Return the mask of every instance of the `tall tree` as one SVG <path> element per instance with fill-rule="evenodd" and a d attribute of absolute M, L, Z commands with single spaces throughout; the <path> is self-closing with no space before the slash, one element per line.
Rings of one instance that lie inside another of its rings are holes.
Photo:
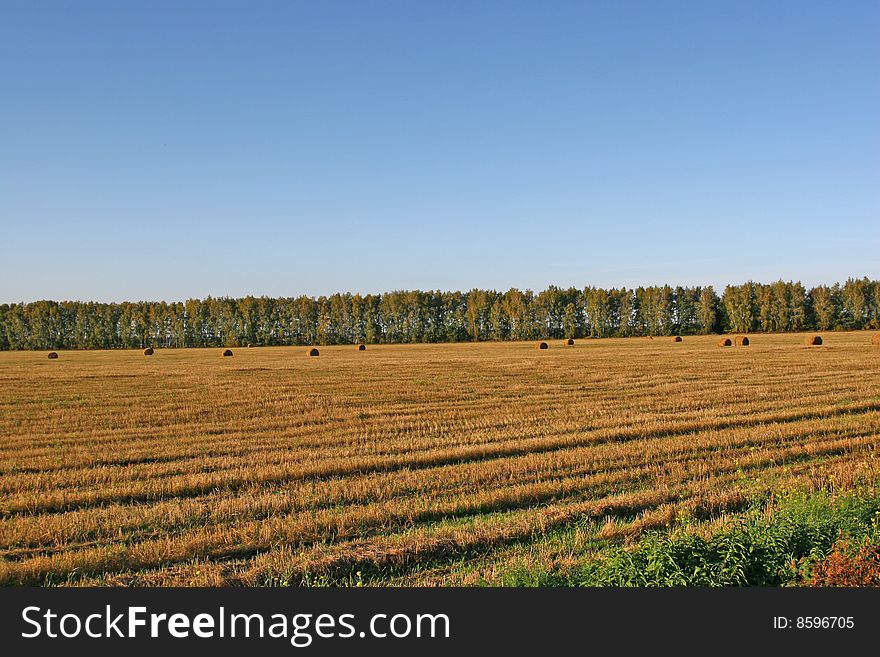
<path fill-rule="evenodd" d="M 190 299 L 184 302 L 124 302 L 116 304 L 43 300 L 25 304 L 0 304 L 0 349 L 91 349 L 159 347 L 214 347 L 222 345 L 258 344 L 273 345 L 367 342 L 450 342 L 468 340 L 531 340 L 541 338 L 713 332 L 784 331 L 880 328 L 880 281 L 850 278 L 844 285 L 819 285 L 808 291 L 800 282 L 749 283 L 727 286 L 720 300 L 712 287 L 695 288 L 660 286 L 615 289 L 551 287 L 538 294 L 512 289 L 502 294 L 492 290 L 471 289 L 468 293 L 412 290 L 373 295 L 336 294 L 319 297 L 275 298 L 259 297 Z"/>
<path fill-rule="evenodd" d="M 699 333 L 706 334 L 717 332 L 722 328 L 719 316 L 719 300 L 712 286 L 707 286 L 699 289 L 699 298 L 697 310 Z"/>
<path fill-rule="evenodd" d="M 730 330 L 734 332 L 749 332 L 755 329 L 757 322 L 755 307 L 755 283 L 749 282 L 738 286 L 726 286 L 722 300 L 725 308 Z"/>

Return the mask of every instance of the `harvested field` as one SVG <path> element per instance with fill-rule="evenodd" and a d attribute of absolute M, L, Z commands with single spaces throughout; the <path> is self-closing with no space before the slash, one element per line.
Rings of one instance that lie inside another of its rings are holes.
<path fill-rule="evenodd" d="M 880 356 L 867 333 L 831 333 L 823 349 L 803 350 L 805 334 L 763 335 L 748 349 L 717 349 L 718 336 L 691 336 L 672 351 L 666 342 L 633 338 L 584 341 L 578 349 L 553 349 L 538 355 L 534 343 L 372 346 L 366 354 L 347 345 L 321 347 L 321 358 L 302 358 L 302 347 L 241 350 L 234 359 L 218 357 L 217 349 L 161 351 L 161 358 L 143 358 L 141 350 L 63 352 L 59 362 L 48 363 L 44 352 L 0 352 L 0 584 L 197 585 L 379 583 L 431 585 L 498 581 L 508 570 L 549 561 L 560 562 L 612 541 L 634 540 L 643 529 L 668 526 L 684 515 L 710 519 L 735 511 L 750 494 L 787 488 L 851 487 L 880 475 L 876 451 L 880 438 Z"/>

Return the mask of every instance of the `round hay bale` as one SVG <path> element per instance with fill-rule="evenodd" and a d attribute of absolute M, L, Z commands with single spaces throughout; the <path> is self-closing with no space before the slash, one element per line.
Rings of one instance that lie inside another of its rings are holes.
<path fill-rule="evenodd" d="M 227 349 L 223 351 L 222 355 L 225 357 L 231 357 L 234 355 L 233 354 L 232 350 L 228 349 Z"/>
<path fill-rule="evenodd" d="M 567 339 L 565 344 L 568 346 L 574 346 L 575 343 L 573 339 L 569 338 L 570 339 Z"/>
<path fill-rule="evenodd" d="M 58 359 L 59 357 L 57 353 L 53 351 L 48 353 L 48 359 Z"/>
<path fill-rule="evenodd" d="M 724 347 L 732 346 L 732 342 L 730 338 L 726 337 L 719 339 L 718 345 Z"/>
<path fill-rule="evenodd" d="M 549 347 L 549 345 L 545 342 L 541 341 L 543 342 L 539 342 L 536 346 L 537 349 L 541 349 L 541 350 L 550 348 Z"/>
<path fill-rule="evenodd" d="M 366 348 L 365 344 L 360 344 L 356 347 L 359 351 L 363 351 L 367 349 Z"/>
<path fill-rule="evenodd" d="M 149 347 L 145 349 L 144 348 L 143 355 L 148 356 L 152 356 L 154 353 L 154 349 L 151 347 Z"/>
<path fill-rule="evenodd" d="M 872 337 L 872 345 L 875 346 L 880 347 L 880 333 L 875 333 Z"/>
<path fill-rule="evenodd" d="M 734 346 L 749 346 L 750 342 L 748 336 L 739 336 L 739 335 L 734 338 Z"/>
<path fill-rule="evenodd" d="M 316 348 L 311 348 L 308 354 L 311 357 L 315 357 L 319 356 L 319 350 Z"/>
<path fill-rule="evenodd" d="M 815 335 L 817 336 L 808 336 L 805 340 L 805 344 L 808 346 L 818 346 L 823 344 L 823 340 L 821 336 Z"/>
<path fill-rule="evenodd" d="M 680 336 L 674 336 L 672 340 L 674 343 L 682 342 L 682 337 Z"/>

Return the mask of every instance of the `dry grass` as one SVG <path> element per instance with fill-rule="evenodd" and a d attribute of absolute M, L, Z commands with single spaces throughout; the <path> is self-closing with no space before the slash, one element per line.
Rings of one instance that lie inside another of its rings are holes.
<path fill-rule="evenodd" d="M 831 333 L 822 350 L 803 350 L 804 335 L 765 336 L 749 350 L 717 350 L 717 336 L 691 337 L 672 352 L 661 343 L 635 339 L 598 340 L 538 355 L 529 343 L 371 346 L 369 355 L 346 346 L 322 348 L 322 358 L 293 358 L 298 348 L 255 348 L 218 360 L 214 350 L 162 350 L 147 360 L 139 352 L 67 352 L 50 364 L 42 353 L 0 352 L 0 584 L 235 584 L 345 582 L 356 572 L 374 573 L 385 582 L 425 584 L 468 583 L 523 560 L 565 562 L 567 548 L 555 547 L 550 537 L 556 529 L 577 527 L 582 541 L 630 540 L 644 529 L 669 525 L 680 512 L 710 518 L 757 490 L 825 485 L 846 487 L 879 474 L 874 455 L 880 433 L 880 356 L 866 333 Z"/>

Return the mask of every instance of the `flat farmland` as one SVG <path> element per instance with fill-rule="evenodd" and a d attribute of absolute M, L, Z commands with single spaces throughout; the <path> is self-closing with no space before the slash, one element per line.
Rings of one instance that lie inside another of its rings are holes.
<path fill-rule="evenodd" d="M 328 346 L 314 359 L 305 347 L 233 348 L 234 357 L 221 357 L 222 349 L 158 350 L 149 358 L 139 351 L 62 351 L 54 361 L 41 352 L 0 352 L 0 583 L 38 585 L 169 585 L 474 584 L 498 582 L 506 570 L 535 563 L 563 565 L 609 543 L 635 541 L 644 530 L 671 527 L 682 515 L 721 523 L 754 495 L 768 491 L 828 487 L 848 489 L 877 479 L 880 435 L 880 349 L 872 348 L 870 332 L 824 333 L 825 345 L 805 347 L 804 334 L 754 335 L 749 347 L 718 347 L 718 336 L 582 340 L 570 348 L 553 339 L 545 351 L 530 343 L 408 345 Z"/>

